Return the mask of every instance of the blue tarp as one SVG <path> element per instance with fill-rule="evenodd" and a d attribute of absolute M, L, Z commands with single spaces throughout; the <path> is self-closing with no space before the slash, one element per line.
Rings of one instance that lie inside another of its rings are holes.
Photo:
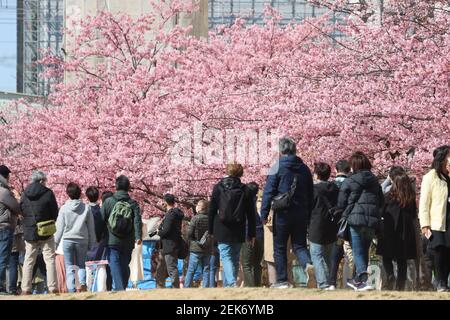
<path fill-rule="evenodd" d="M 156 289 L 156 279 L 152 276 L 151 263 L 151 257 L 157 241 L 144 240 L 142 244 L 142 248 L 143 270 L 144 280 L 140 280 L 137 284 L 137 288 L 143 290 L 152 289 Z M 178 261 L 178 265 L 179 275 L 183 274 L 183 268 L 184 260 L 180 259 Z M 166 287 L 170 288 L 172 283 L 171 278 L 166 278 Z M 130 288 L 132 287 L 132 283 L 133 282 L 129 281 L 128 286 Z"/>

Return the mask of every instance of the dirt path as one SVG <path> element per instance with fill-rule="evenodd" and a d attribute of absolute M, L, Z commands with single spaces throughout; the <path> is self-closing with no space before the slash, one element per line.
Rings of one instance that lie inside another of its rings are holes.
<path fill-rule="evenodd" d="M 215 289 L 208 289 L 195 288 L 175 290 L 169 289 L 140 290 L 115 293 L 111 292 L 97 293 L 64 294 L 56 295 L 43 295 L 21 296 L 17 297 L 11 296 L 2 296 L 0 300 L 106 300 L 215 300 L 219 299 L 228 300 L 251 300 L 255 299 L 266 300 L 395 300 L 399 299 L 426 300 L 444 299 L 450 301 L 450 293 L 422 292 L 404 292 L 386 291 L 356 292 L 348 290 L 340 290 L 332 292 L 328 292 L 311 289 L 265 289 L 261 288 L 255 289 L 247 288 L 225 289 L 221 288 Z"/>

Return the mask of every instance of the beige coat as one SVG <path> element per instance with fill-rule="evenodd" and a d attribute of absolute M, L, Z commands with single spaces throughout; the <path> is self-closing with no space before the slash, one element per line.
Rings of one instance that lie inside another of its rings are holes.
<path fill-rule="evenodd" d="M 270 262 L 274 263 L 274 253 L 273 238 L 273 234 L 271 228 L 270 228 L 266 225 L 263 226 L 264 232 L 264 260 Z M 272 215 L 271 213 L 268 218 L 268 224 L 271 225 L 271 221 Z"/>
<path fill-rule="evenodd" d="M 435 170 L 431 169 L 423 178 L 421 188 L 419 208 L 419 216 L 421 228 L 428 226 L 431 230 L 442 231 L 446 231 L 446 213 L 448 201 L 448 190 L 447 183 L 439 178 Z"/>

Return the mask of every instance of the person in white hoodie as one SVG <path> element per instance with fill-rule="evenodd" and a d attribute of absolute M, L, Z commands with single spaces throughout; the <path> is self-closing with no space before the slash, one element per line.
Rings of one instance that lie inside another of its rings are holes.
<path fill-rule="evenodd" d="M 57 247 L 63 238 L 63 247 L 66 272 L 66 281 L 68 292 L 76 292 L 75 277 L 75 270 L 74 266 L 78 266 L 78 277 L 80 285 L 80 292 L 87 291 L 86 280 L 86 269 L 85 264 L 88 249 L 96 245 L 96 239 L 94 222 L 94 218 L 90 211 L 90 206 L 84 203 L 80 200 L 81 194 L 81 188 L 76 184 L 72 182 L 67 185 L 66 192 L 70 199 L 60 208 L 56 226 L 57 230 L 55 237 Z"/>

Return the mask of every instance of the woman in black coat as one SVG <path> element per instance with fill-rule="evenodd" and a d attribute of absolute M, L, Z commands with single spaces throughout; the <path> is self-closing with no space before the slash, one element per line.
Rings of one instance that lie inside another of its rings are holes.
<path fill-rule="evenodd" d="M 381 219 L 381 211 L 384 205 L 384 198 L 381 187 L 376 176 L 371 171 L 372 166 L 370 161 L 364 153 L 360 152 L 354 152 L 349 160 L 353 174 L 344 181 L 340 189 L 339 194 L 337 208 L 343 210 L 342 217 L 347 220 L 350 244 L 351 244 L 356 272 L 354 277 L 346 283 L 356 291 L 362 291 L 373 290 L 373 288 L 368 282 L 369 249 L 373 239 L 379 230 Z"/>
<path fill-rule="evenodd" d="M 386 196 L 386 202 L 383 208 L 382 214 L 383 222 L 383 229 L 382 236 L 379 242 L 377 253 L 383 256 L 383 265 L 386 271 L 388 281 L 387 290 L 393 290 L 395 285 L 395 290 L 404 290 L 407 270 L 407 259 L 415 259 L 417 255 L 416 250 L 415 226 L 414 222 L 417 218 L 417 211 L 414 188 L 410 179 L 405 173 L 395 177 L 393 183 L 392 188 Z M 393 261 L 397 262 L 397 278 L 395 278 L 393 267 Z"/>

